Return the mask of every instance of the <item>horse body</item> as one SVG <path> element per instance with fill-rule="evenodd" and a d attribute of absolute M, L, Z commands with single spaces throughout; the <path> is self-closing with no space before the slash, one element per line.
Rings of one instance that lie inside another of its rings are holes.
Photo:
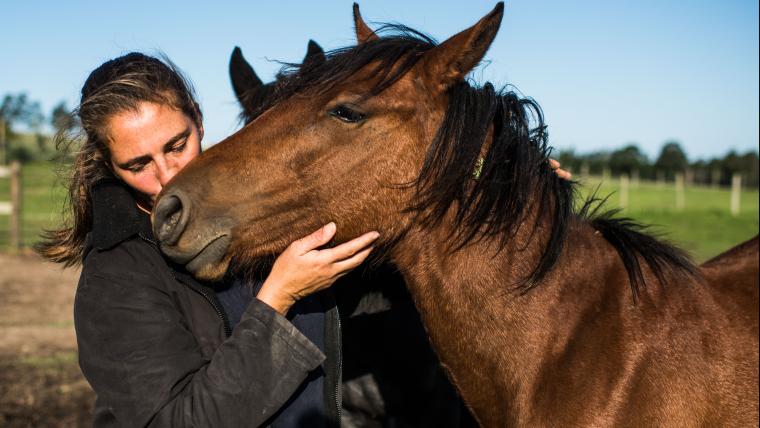
<path fill-rule="evenodd" d="M 379 253 L 393 261 L 402 272 L 436 352 L 466 402 L 482 426 L 697 426 L 756 424 L 758 415 L 758 254 L 756 241 L 696 269 L 679 251 L 647 235 L 631 221 L 589 213 L 589 204 L 573 212 L 572 185 L 557 178 L 548 168 L 544 126 L 537 105 L 512 93 L 496 93 L 492 87 L 472 88 L 462 80 L 481 59 L 496 34 L 503 10 L 499 6 L 474 26 L 437 45 L 420 37 L 379 38 L 362 26 L 359 46 L 339 51 L 279 79 L 267 105 L 249 126 L 198 156 L 165 187 L 153 213 L 154 230 L 163 251 L 202 278 L 217 279 L 229 269 L 247 269 L 258 260 L 278 253 L 295 239 L 331 220 L 338 224 L 337 242 L 371 229 L 381 232 Z M 529 127 L 530 117 L 539 116 L 537 127 Z"/>
<path fill-rule="evenodd" d="M 715 290 L 716 300 L 728 311 L 735 315 L 731 318 L 735 321 L 737 329 L 752 325 L 754 336 L 758 337 L 758 315 L 757 306 L 760 299 L 760 272 L 758 268 L 759 247 L 758 236 L 729 250 L 704 263 L 701 267 L 705 277 Z"/>
<path fill-rule="evenodd" d="M 590 227 L 579 224 L 572 229 L 570 242 L 555 271 L 539 287 L 521 296 L 503 292 L 531 265 L 517 248 L 524 243 L 518 239 L 495 257 L 496 245 L 479 244 L 450 255 L 441 253 L 447 242 L 447 229 L 437 232 L 421 231 L 417 240 L 412 233 L 399 251 L 402 256 L 394 260 L 402 271 L 442 363 L 482 426 L 746 426 L 757 422 L 757 409 L 747 405 L 757 400 L 757 383 L 745 381 L 758 378 L 756 336 L 749 328 L 736 330 L 731 312 L 715 309 L 720 306 L 710 282 L 697 280 L 663 286 L 653 277 L 635 305 L 630 290 L 619 286 L 628 276 L 613 247 Z"/>

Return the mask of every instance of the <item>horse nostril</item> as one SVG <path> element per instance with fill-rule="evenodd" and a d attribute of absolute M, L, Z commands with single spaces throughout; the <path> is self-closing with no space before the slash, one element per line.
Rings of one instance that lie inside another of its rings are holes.
<path fill-rule="evenodd" d="M 174 245 L 178 240 L 185 228 L 186 219 L 183 215 L 183 203 L 178 195 L 167 195 L 159 200 L 156 209 L 153 228 L 156 238 L 163 244 L 170 245 Z"/>

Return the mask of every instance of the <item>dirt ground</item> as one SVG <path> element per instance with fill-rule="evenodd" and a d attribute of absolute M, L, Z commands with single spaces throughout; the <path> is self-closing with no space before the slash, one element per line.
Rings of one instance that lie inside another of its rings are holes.
<path fill-rule="evenodd" d="M 63 269 L 59 266 L 44 262 L 38 257 L 30 254 L 20 255 L 0 254 L 0 427 L 62 427 L 91 426 L 91 416 L 94 394 L 80 372 L 77 361 L 76 341 L 73 323 L 73 299 L 79 274 L 77 269 Z"/>

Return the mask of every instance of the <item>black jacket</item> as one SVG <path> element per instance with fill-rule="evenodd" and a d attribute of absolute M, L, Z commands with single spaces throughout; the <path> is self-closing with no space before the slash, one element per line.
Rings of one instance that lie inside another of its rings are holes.
<path fill-rule="evenodd" d="M 197 281 L 162 255 L 152 239 L 149 217 L 137 209 L 132 195 L 120 182 L 110 181 L 97 185 L 93 191 L 93 223 L 74 306 L 80 366 L 97 395 L 94 423 L 96 427 L 125 426 L 239 427 L 264 425 L 298 388 L 310 372 L 321 365 L 326 374 L 325 394 L 328 425 L 361 426 L 471 426 L 472 421 L 442 372 L 428 344 L 419 319 L 398 275 L 390 271 L 369 279 L 359 271 L 334 286 L 344 319 L 344 338 L 341 346 L 340 320 L 336 306 L 326 312 L 325 355 L 280 314 L 254 298 L 232 333 L 212 287 Z M 340 409 L 341 393 L 345 394 L 343 414 Z M 340 388 L 342 372 L 347 382 Z"/>
<path fill-rule="evenodd" d="M 99 184 L 93 191 L 94 223 L 75 299 L 74 312 L 81 369 L 97 394 L 94 425 L 98 427 L 115 426 L 134 426 L 231 427 L 258 426 L 271 417 L 299 386 L 308 374 L 325 361 L 325 355 L 282 316 L 262 302 L 254 299 L 231 334 L 224 315 L 211 287 L 200 283 L 162 256 L 152 238 L 148 216 L 136 209 L 133 198 L 123 186 L 115 181 Z M 337 425 L 337 409 L 331 413 L 333 425 Z M 334 375 L 327 377 L 337 386 L 338 379 Z"/>

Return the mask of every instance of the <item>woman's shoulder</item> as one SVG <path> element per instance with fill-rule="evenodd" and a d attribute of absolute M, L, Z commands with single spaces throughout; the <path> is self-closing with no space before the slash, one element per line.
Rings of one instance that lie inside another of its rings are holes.
<path fill-rule="evenodd" d="M 99 294 L 109 289 L 128 287 L 133 293 L 144 287 L 155 288 L 165 288 L 166 282 L 172 279 L 171 269 L 154 244 L 137 235 L 108 248 L 92 248 L 85 256 L 82 262 L 82 268 L 77 295 L 85 291 Z"/>

